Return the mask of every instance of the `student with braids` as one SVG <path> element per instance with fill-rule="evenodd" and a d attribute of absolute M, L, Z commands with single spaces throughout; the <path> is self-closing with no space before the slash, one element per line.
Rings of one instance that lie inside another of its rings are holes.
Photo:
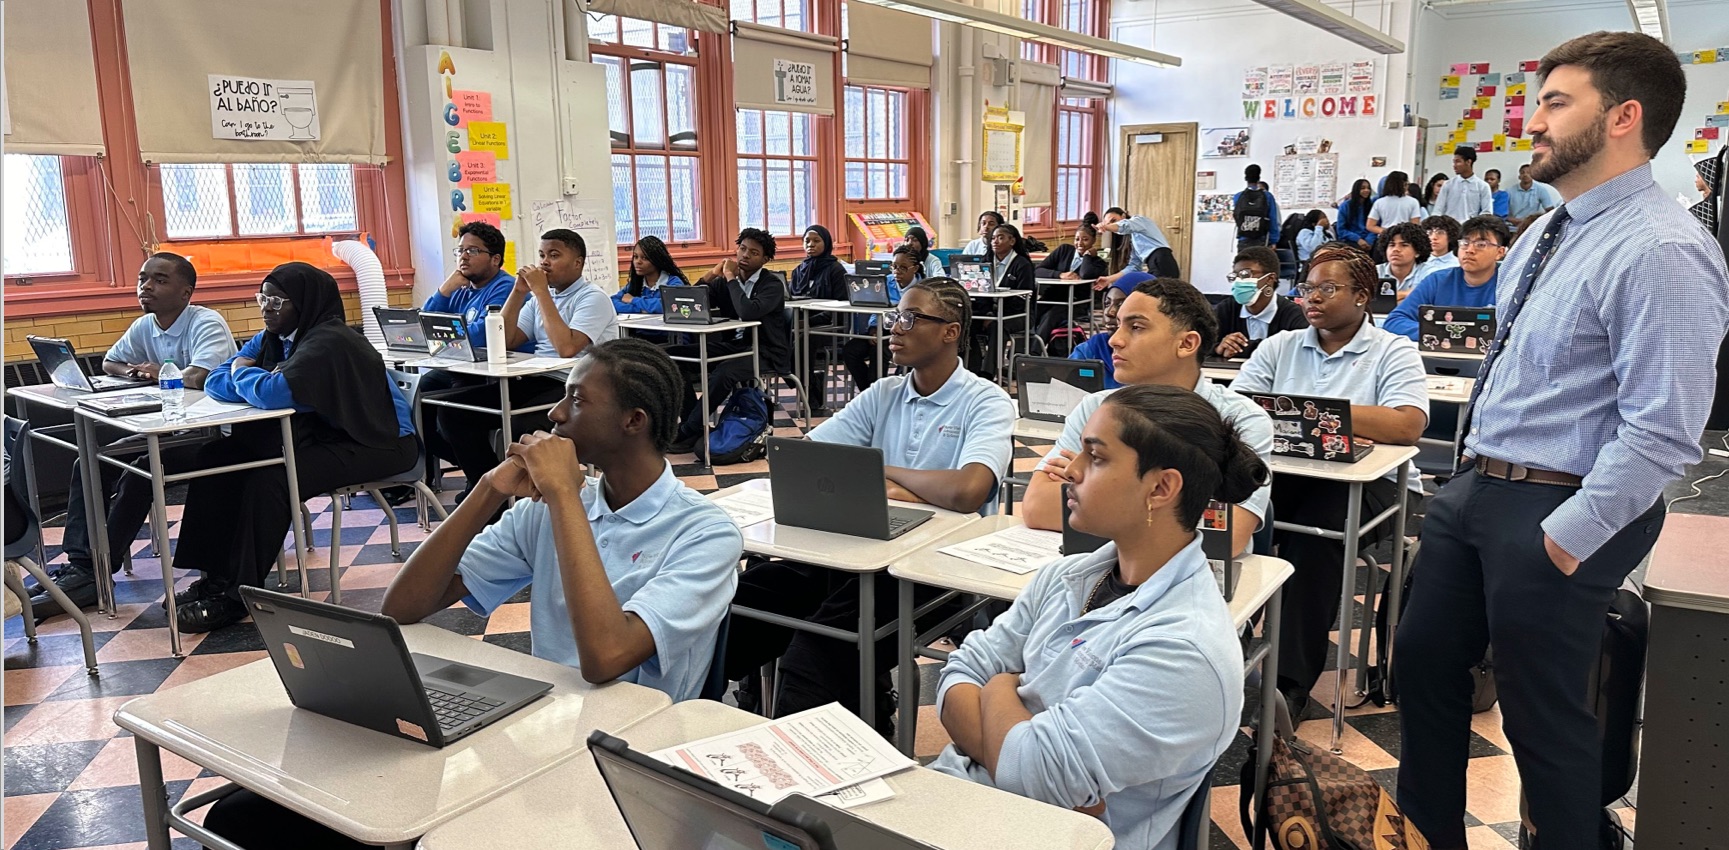
<path fill-rule="evenodd" d="M 629 278 L 626 285 L 611 296 L 615 311 L 620 314 L 643 314 L 658 315 L 662 313 L 661 287 L 686 285 L 682 273 L 663 242 L 653 235 L 641 238 L 632 249 Z"/>
<path fill-rule="evenodd" d="M 989 505 L 1011 462 L 1014 404 L 1001 387 L 962 368 L 970 311 L 968 294 L 954 279 L 943 277 L 914 282 L 901 296 L 898 307 L 883 316 L 891 333 L 890 354 L 903 373 L 882 378 L 808 435 L 813 440 L 882 449 L 890 499 L 928 503 L 951 511 L 975 512 Z M 785 652 L 781 667 L 781 692 L 774 709 L 782 716 L 835 701 L 858 710 L 858 653 L 852 644 L 750 620 L 734 619 L 727 649 L 728 680 L 740 679 Z M 793 562 L 762 562 L 748 568 L 742 576 L 735 603 L 840 628 L 853 628 L 859 623 L 856 579 Z M 893 581 L 876 583 L 879 626 L 892 620 L 896 609 Z M 878 676 L 885 676 L 894 663 L 893 637 L 878 642 Z M 879 705 L 879 728 L 890 728 L 889 712 Z"/>
<path fill-rule="evenodd" d="M 1207 563 L 1196 527 L 1209 500 L 1242 502 L 1268 478 L 1268 468 L 1210 403 L 1184 388 L 1142 384 L 1113 393 L 1085 425 L 1081 454 L 1066 469 L 1074 527 L 1111 541 L 1095 552 L 1064 557 L 1045 565 L 1009 610 L 951 654 L 938 682 L 937 709 L 952 742 L 929 767 L 1057 806 L 1093 813 L 1109 826 L 1120 849 L 1175 848 L 1178 823 L 1193 793 L 1210 778 L 1214 762 L 1237 734 L 1242 701 L 1241 650 L 1227 609 Z"/>
<path fill-rule="evenodd" d="M 1306 281 L 1298 287 L 1309 329 L 1272 335 L 1253 353 L 1230 388 L 1239 393 L 1284 393 L 1349 399 L 1355 436 L 1393 445 L 1414 445 L 1429 421 L 1424 364 L 1414 342 L 1370 323 L 1367 305 L 1379 286 L 1373 261 L 1366 253 L 1343 245 L 1327 245 L 1315 251 Z M 1280 555 L 1297 569 L 1286 585 L 1278 682 L 1297 718 L 1324 666 L 1329 650 L 1328 634 L 1339 612 L 1343 542 L 1281 531 L 1275 537 Z M 1273 505 L 1279 521 L 1337 530 L 1345 524 L 1349 486 L 1341 482 L 1285 475 L 1273 482 Z M 1420 479 L 1414 466 L 1402 482 L 1397 470 L 1363 487 L 1362 516 L 1374 516 L 1397 502 L 1400 485 L 1422 495 Z M 1385 523 L 1365 538 L 1369 544 L 1383 538 L 1391 526 Z"/>

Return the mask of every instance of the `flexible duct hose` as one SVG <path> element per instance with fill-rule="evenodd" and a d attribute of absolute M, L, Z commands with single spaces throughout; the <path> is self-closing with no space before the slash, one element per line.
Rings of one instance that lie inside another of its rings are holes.
<path fill-rule="evenodd" d="M 388 306 L 385 280 L 381 262 L 375 253 L 364 241 L 345 240 L 332 243 L 331 250 L 334 255 L 352 268 L 357 279 L 364 331 L 367 338 L 378 346 L 384 346 L 386 342 L 372 308 Z"/>

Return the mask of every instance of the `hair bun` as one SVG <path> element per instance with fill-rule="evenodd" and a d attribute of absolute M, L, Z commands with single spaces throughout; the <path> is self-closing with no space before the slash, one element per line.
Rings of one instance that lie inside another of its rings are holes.
<path fill-rule="evenodd" d="M 1268 466 L 1250 446 L 1241 439 L 1240 435 L 1233 425 L 1225 450 L 1225 455 L 1220 464 L 1222 479 L 1215 498 L 1233 504 L 1243 502 L 1268 481 L 1270 474 Z"/>
<path fill-rule="evenodd" d="M 1082 216 L 1081 223 L 1091 226 L 1095 226 L 1099 224 L 1100 220 L 1099 216 L 1094 212 L 1089 211 Z"/>

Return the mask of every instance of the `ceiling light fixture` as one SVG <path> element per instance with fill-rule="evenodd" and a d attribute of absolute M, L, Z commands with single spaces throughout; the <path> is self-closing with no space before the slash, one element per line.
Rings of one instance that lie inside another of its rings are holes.
<path fill-rule="evenodd" d="M 1380 54 L 1392 55 L 1405 52 L 1405 44 L 1349 15 L 1340 12 L 1320 0 L 1255 0 L 1264 6 L 1316 27 Z"/>
<path fill-rule="evenodd" d="M 876 5 L 1072 50 L 1161 67 L 1177 67 L 1182 64 L 1179 57 L 1071 31 L 986 9 L 978 8 L 953 0 L 862 0 Z"/>
<path fill-rule="evenodd" d="M 1647 35 L 1660 40 L 1667 44 L 1670 40 L 1669 25 L 1666 0 L 1627 0 L 1627 4 L 1638 30 Z"/>

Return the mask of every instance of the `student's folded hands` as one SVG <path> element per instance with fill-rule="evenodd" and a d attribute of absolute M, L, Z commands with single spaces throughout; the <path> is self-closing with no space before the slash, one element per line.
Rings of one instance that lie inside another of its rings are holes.
<path fill-rule="evenodd" d="M 523 436 L 508 448 L 507 457 L 520 460 L 526 469 L 531 484 L 543 498 L 579 493 L 585 480 L 573 442 L 546 431 L 538 431 Z"/>
<path fill-rule="evenodd" d="M 490 487 L 505 497 L 539 499 L 541 495 L 534 485 L 522 460 L 516 457 L 508 457 L 488 474 L 487 480 Z"/>
<path fill-rule="evenodd" d="M 1058 456 L 1045 459 L 1038 471 L 1044 474 L 1051 480 L 1059 484 L 1069 483 L 1067 471 L 1076 453 L 1069 450 L 1060 450 Z"/>

